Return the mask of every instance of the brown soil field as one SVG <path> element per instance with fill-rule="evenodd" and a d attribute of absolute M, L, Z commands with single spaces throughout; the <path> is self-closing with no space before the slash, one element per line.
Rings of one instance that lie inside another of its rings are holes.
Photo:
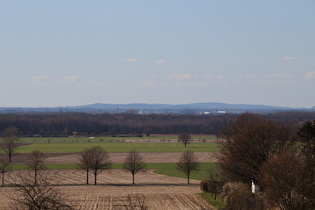
<path fill-rule="evenodd" d="M 180 209 L 185 210 L 214 209 L 197 194 L 201 192 L 199 185 L 200 181 L 196 180 L 190 180 L 191 184 L 187 185 L 187 179 L 172 177 L 156 174 L 150 169 L 137 173 L 135 177 L 135 185 L 131 184 L 132 180 L 132 176 L 129 172 L 118 169 L 102 171 L 97 178 L 98 185 L 94 187 L 94 175 L 90 173 L 89 181 L 90 185 L 85 185 L 86 179 L 86 173 L 82 170 L 45 170 L 41 172 L 44 176 L 48 177 L 48 181 L 52 184 L 59 185 L 55 187 L 65 193 L 78 210 L 89 210 L 126 209 L 123 204 L 127 202 L 128 196 L 135 197 L 140 195 L 145 197 L 145 204 L 150 209 L 176 210 Z M 182 153 L 141 153 L 144 162 L 149 163 L 164 163 L 177 162 Z M 78 154 L 46 154 L 45 164 L 78 164 Z M 18 196 L 15 187 L 0 187 L 0 210 L 6 210 L 10 209 L 10 197 Z M 13 183 L 18 183 L 24 177 L 33 177 L 33 171 L 10 171 L 5 174 L 5 184 L 9 185 Z M 216 162 L 218 159 L 218 153 L 203 152 L 195 154 L 199 162 Z M 110 153 L 110 158 L 113 163 L 123 163 L 127 153 Z M 30 154 L 14 154 L 13 160 L 15 164 L 25 164 Z M 134 139 L 132 141 L 140 142 Z"/>
<path fill-rule="evenodd" d="M 131 185 L 131 174 L 125 171 L 117 169 L 105 170 L 98 175 L 98 185 L 84 185 L 86 176 L 84 171 L 76 170 L 49 170 L 41 172 L 47 176 L 52 184 L 65 185 L 57 187 L 60 191 L 66 193 L 73 204 L 75 204 L 75 209 L 83 210 L 88 209 L 94 210 L 101 209 L 125 209 L 123 205 L 127 200 L 128 195 L 134 197 L 138 195 L 144 196 L 145 202 L 149 209 L 162 209 L 166 210 L 189 209 L 212 209 L 212 207 L 203 200 L 197 193 L 201 192 L 199 186 L 199 180 L 192 180 L 190 185 L 185 184 L 187 180 L 182 178 L 171 177 L 163 175 L 154 174 L 151 169 L 136 174 L 135 179 L 136 185 Z M 0 190 L 0 210 L 10 209 L 10 202 L 9 197 L 18 196 L 15 191 L 15 187 L 2 187 Z M 32 171 L 13 171 L 6 174 L 6 184 L 19 182 L 20 177 L 28 176 L 32 177 Z M 90 176 L 90 183 L 93 182 L 94 177 Z M 64 186 L 70 184 L 74 186 Z"/>

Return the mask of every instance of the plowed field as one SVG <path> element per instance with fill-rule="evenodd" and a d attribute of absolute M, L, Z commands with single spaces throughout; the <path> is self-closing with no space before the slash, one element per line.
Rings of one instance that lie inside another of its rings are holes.
<path fill-rule="evenodd" d="M 144 196 L 145 202 L 149 209 L 177 210 L 178 209 L 211 209 L 211 207 L 196 194 L 200 192 L 199 181 L 195 180 L 191 180 L 192 185 L 186 185 L 187 180 L 182 178 L 171 177 L 163 175 L 154 174 L 151 169 L 137 173 L 135 179 L 136 185 L 130 185 L 131 181 L 131 174 L 125 171 L 116 169 L 112 169 L 99 174 L 97 179 L 99 185 L 95 186 L 91 185 L 85 185 L 86 175 L 84 171 L 76 170 L 49 170 L 42 172 L 49 177 L 49 181 L 53 184 L 69 185 L 70 184 L 74 186 L 61 186 L 57 188 L 65 192 L 76 206 L 76 208 L 81 210 L 86 209 L 92 210 L 103 209 L 125 209 L 124 204 L 128 203 L 128 195 L 135 198 Z M 5 187 L 0 189 L 0 210 L 10 209 L 8 197 L 14 195 L 14 187 Z M 14 171 L 6 174 L 6 184 L 19 182 L 21 172 L 23 177 L 33 175 L 28 171 Z M 94 179 L 91 173 L 90 179 L 90 183 L 93 183 Z"/>

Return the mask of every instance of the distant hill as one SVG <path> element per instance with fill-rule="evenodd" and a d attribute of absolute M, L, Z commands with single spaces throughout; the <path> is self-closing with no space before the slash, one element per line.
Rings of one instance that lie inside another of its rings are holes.
<path fill-rule="evenodd" d="M 96 113 L 100 113 L 104 112 L 111 113 L 122 113 L 127 112 L 127 113 L 150 114 L 154 113 L 157 114 L 213 114 L 236 113 L 242 113 L 246 112 L 259 113 L 267 113 L 285 111 L 314 111 L 314 106 L 312 109 L 304 108 L 295 108 L 274 106 L 260 105 L 238 104 L 212 103 L 202 103 L 180 104 L 176 105 L 166 104 L 147 104 L 143 103 L 121 104 L 109 104 L 98 103 L 94 104 L 78 106 L 54 107 L 40 107 L 36 108 L 10 107 L 0 107 L 0 113 L 10 113 L 33 112 L 73 112 Z"/>

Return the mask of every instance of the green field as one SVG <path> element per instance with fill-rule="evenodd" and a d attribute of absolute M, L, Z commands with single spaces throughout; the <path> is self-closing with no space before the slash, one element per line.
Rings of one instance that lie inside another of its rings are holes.
<path fill-rule="evenodd" d="M 154 172 L 158 174 L 160 174 L 177 177 L 186 178 L 187 178 L 184 173 L 180 172 L 176 169 L 176 163 L 149 163 L 147 167 L 151 169 L 156 169 Z M 194 172 L 192 173 L 190 178 L 193 179 L 200 180 L 204 180 L 208 178 L 208 170 L 214 167 L 215 167 L 216 163 L 212 163 L 208 162 L 209 163 L 200 163 L 200 171 L 197 173 Z"/>
<path fill-rule="evenodd" d="M 31 144 L 23 146 L 16 148 L 15 153 L 29 153 L 33 150 L 38 150 L 44 153 L 77 153 L 81 151 L 85 148 L 89 148 L 95 146 L 100 146 L 104 148 L 108 152 L 115 153 L 124 152 L 128 152 L 132 149 L 136 149 L 139 152 L 183 152 L 189 149 L 195 152 L 218 152 L 220 149 L 220 145 L 217 143 L 191 143 L 185 148 L 183 144 L 179 143 L 56 143 L 52 144 L 42 143 L 34 143 L 36 144 Z"/>
<path fill-rule="evenodd" d="M 161 141 L 165 140 L 165 144 L 168 140 L 176 140 L 177 136 L 173 135 L 173 136 L 169 135 L 171 136 L 163 136 L 141 137 L 89 137 L 37 137 L 21 138 L 20 141 L 22 143 L 43 144 L 51 144 L 72 143 L 119 143 L 128 142 L 128 140 L 143 141 L 151 142 L 149 141 L 152 140 L 161 140 Z M 211 140 L 216 139 L 216 137 L 211 135 L 207 136 L 192 136 L 192 140 L 194 141 L 205 140 Z"/>

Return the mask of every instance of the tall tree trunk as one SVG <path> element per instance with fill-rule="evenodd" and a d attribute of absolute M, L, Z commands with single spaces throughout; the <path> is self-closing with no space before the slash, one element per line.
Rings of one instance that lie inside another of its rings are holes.
<path fill-rule="evenodd" d="M 8 151 L 9 162 L 11 163 L 12 161 L 12 152 L 10 151 Z"/>
<path fill-rule="evenodd" d="M 89 185 L 89 170 L 86 170 L 87 174 L 86 175 L 86 184 Z"/>
<path fill-rule="evenodd" d="M 188 180 L 188 184 L 190 184 L 190 174 L 187 175 Z"/>
<path fill-rule="evenodd" d="M 132 184 L 134 184 L 134 178 L 135 174 L 133 172 L 132 174 Z"/>
<path fill-rule="evenodd" d="M 35 187 L 37 184 L 37 169 L 33 170 L 35 171 L 34 182 Z"/>
<path fill-rule="evenodd" d="M 94 185 L 97 185 L 97 174 L 94 174 L 95 178 L 94 183 Z"/>
<path fill-rule="evenodd" d="M 2 172 L 2 187 L 4 187 L 4 172 Z"/>

